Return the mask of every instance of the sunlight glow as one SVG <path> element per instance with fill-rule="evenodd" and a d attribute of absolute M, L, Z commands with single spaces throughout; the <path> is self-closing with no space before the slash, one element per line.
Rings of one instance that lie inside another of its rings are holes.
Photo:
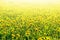
<path fill-rule="evenodd" d="M 14 6 L 12 5 L 17 6 L 24 6 L 22 7 L 27 6 L 32 6 L 35 5 L 35 6 L 39 5 L 37 6 L 42 5 L 46 5 L 44 6 L 49 5 L 60 5 L 60 0 L 0 0 L 0 5 L 4 5 L 11 6 L 9 5 Z"/>
<path fill-rule="evenodd" d="M 56 3 L 60 3 L 60 0 L 1 0 L 7 3 L 11 2 L 16 3 L 39 3 L 43 4 L 50 3 L 55 4 Z"/>

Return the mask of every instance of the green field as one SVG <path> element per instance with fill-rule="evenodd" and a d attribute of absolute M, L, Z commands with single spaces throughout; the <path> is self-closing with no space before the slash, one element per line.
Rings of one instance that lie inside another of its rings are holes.
<path fill-rule="evenodd" d="M 13 5 L 9 4 L 11 5 L 7 4 L 4 5 L 1 1 L 0 6 L 0 40 L 60 40 L 60 6 L 58 5 L 35 5 L 31 4 L 30 5 L 28 4 L 24 4 L 26 5 L 23 4 L 19 4 L 23 6 L 16 5 L 18 6 L 11 4 Z"/>

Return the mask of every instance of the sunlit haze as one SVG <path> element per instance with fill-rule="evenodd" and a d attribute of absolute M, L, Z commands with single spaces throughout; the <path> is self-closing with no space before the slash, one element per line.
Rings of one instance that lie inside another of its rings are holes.
<path fill-rule="evenodd" d="M 21 4 L 45 4 L 43 5 L 48 4 L 60 4 L 60 0 L 0 0 L 0 3 L 12 4 L 18 4 L 16 5 Z"/>
<path fill-rule="evenodd" d="M 0 0 L 0 7 L 2 7 L 6 8 L 4 7 L 9 8 L 15 8 L 13 7 L 18 8 L 25 8 L 29 7 L 30 8 L 35 8 L 33 7 L 38 8 L 48 8 L 49 6 L 49 8 L 53 7 L 55 9 L 56 8 L 60 8 L 60 0 Z"/>

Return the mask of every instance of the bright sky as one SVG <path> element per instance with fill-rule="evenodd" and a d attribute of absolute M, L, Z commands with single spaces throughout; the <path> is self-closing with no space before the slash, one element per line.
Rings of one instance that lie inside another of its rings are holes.
<path fill-rule="evenodd" d="M 56 4 L 60 4 L 60 0 L 1 0 L 1 2 L 6 2 L 7 3 L 11 2 L 16 3 L 35 3 L 44 4 L 49 3 Z"/>
<path fill-rule="evenodd" d="M 28 5 L 26 6 L 31 5 L 47 5 L 45 4 L 50 5 L 58 5 L 56 4 L 60 5 L 60 0 L 0 0 L 0 5 Z"/>
<path fill-rule="evenodd" d="M 49 8 L 54 7 L 52 8 L 56 7 L 54 8 L 60 8 L 60 0 L 0 0 L 0 7 L 12 8 L 16 7 L 14 8 L 18 7 L 16 8 L 24 8 L 22 9 L 30 7 L 29 8 L 31 7 L 32 8 L 36 7 L 39 8 Z"/>

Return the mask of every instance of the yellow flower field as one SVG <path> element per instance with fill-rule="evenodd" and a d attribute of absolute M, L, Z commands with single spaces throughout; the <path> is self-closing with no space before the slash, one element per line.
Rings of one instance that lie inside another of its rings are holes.
<path fill-rule="evenodd" d="M 45 5 L 47 6 L 42 7 L 42 5 L 39 6 L 38 4 L 37 6 L 32 4 L 31 5 L 25 4 L 24 3 L 24 7 L 22 3 L 21 5 L 23 6 L 18 6 L 8 3 L 10 4 L 6 4 L 9 2 L 5 3 L 5 6 L 4 3 L 3 4 L 1 0 L 0 5 L 0 40 L 60 40 L 60 7 L 57 5 L 49 5 L 51 6 Z M 54 7 L 51 7 L 52 6 Z"/>

